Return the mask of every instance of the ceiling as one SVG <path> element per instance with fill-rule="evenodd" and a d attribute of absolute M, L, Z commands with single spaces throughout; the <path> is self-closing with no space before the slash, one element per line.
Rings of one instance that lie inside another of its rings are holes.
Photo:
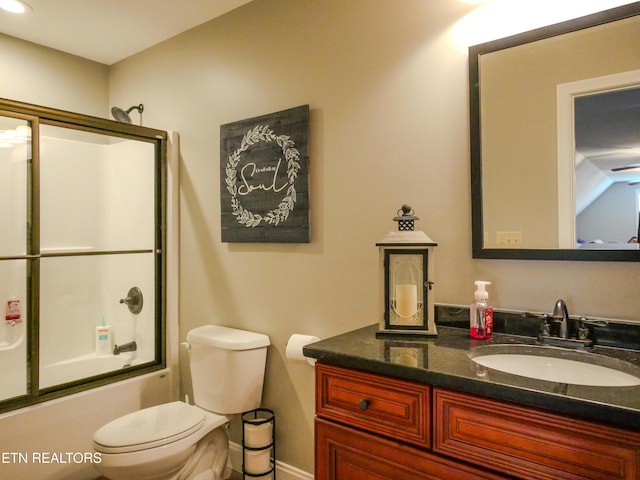
<path fill-rule="evenodd" d="M 110 65 L 165 40 L 250 2 L 252 0 L 24 0 L 33 9 L 22 16 L 0 10 L 0 32 L 4 34 Z"/>
<path fill-rule="evenodd" d="M 633 87 L 580 96 L 575 99 L 575 134 L 576 152 L 583 158 L 589 160 L 615 182 L 635 181 L 640 179 L 639 171 L 631 170 L 612 172 L 612 168 L 639 164 L 640 158 L 640 87 Z"/>

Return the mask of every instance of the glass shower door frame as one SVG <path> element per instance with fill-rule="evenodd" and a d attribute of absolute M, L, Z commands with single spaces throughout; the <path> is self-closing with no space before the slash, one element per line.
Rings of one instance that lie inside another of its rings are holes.
<path fill-rule="evenodd" d="M 26 314 L 27 372 L 28 387 L 26 395 L 8 399 L 0 399 L 0 412 L 12 410 L 162 369 L 166 367 L 166 326 L 165 322 L 166 264 L 165 256 L 166 240 L 167 132 L 49 108 L 0 99 L 0 115 L 28 121 L 31 125 L 31 158 L 27 167 L 27 234 L 25 255 L 6 257 L 0 256 L 0 260 L 24 259 L 26 263 L 26 296 L 24 309 Z M 153 254 L 154 276 L 154 289 L 152 302 L 155 314 L 154 357 L 153 361 L 40 389 L 40 289 L 41 259 L 64 256 L 129 254 L 148 253 Z M 154 244 L 152 249 L 100 251 L 95 252 L 50 254 L 41 252 L 40 209 L 41 174 L 40 151 L 40 125 L 46 125 L 146 142 L 154 146 Z"/>

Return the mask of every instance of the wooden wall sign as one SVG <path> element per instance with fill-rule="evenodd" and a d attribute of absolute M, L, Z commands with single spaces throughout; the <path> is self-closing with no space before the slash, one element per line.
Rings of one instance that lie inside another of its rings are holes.
<path fill-rule="evenodd" d="M 222 125 L 220 133 L 221 143 L 220 159 L 221 179 L 221 230 L 223 242 L 309 243 L 309 192 L 308 143 L 309 106 L 305 105 L 275 113 Z"/>

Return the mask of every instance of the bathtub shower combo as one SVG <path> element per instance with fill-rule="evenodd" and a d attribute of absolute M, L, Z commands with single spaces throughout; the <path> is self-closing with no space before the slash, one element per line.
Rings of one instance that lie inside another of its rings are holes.
<path fill-rule="evenodd" d="M 166 132 L 0 99 L 0 226 L 0 299 L 5 305 L 5 317 L 0 319 L 0 411 L 5 411 L 162 368 L 164 364 L 163 239 L 166 144 Z"/>

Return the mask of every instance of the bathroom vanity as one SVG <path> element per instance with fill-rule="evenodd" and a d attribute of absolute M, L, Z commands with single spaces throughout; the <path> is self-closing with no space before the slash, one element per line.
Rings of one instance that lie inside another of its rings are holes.
<path fill-rule="evenodd" d="M 305 346 L 304 354 L 316 360 L 315 478 L 319 480 L 386 479 L 400 480 L 431 479 L 565 479 L 632 480 L 640 478 L 640 386 L 605 387 L 564 384 L 518 376 L 483 367 L 472 360 L 468 354 L 474 347 L 501 344 L 533 344 L 535 339 L 498 334 L 489 340 L 471 340 L 466 329 L 440 327 L 437 338 L 417 340 L 376 338 L 377 324 Z M 640 367 L 640 351 L 600 348 L 596 351 Z"/>

